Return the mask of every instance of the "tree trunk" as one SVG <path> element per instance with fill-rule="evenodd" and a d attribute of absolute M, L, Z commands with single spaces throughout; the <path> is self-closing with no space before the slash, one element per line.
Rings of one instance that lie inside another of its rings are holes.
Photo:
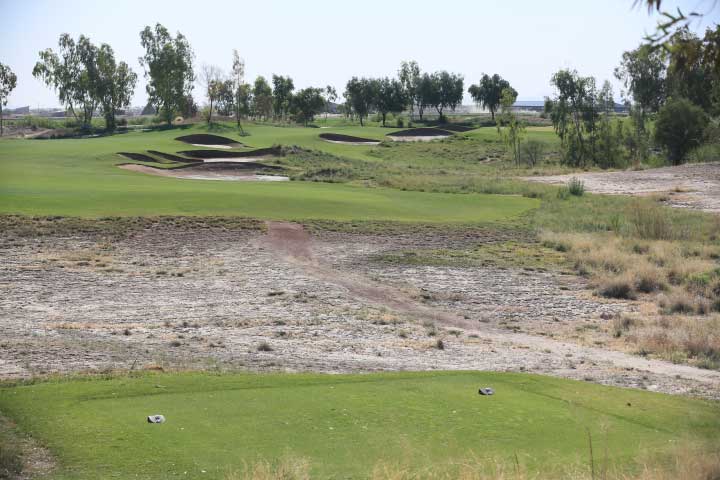
<path fill-rule="evenodd" d="M 362 115 L 358 115 L 359 117 L 361 128 L 363 125 L 363 119 Z"/>
<path fill-rule="evenodd" d="M 0 102 L 0 136 L 3 136 L 4 131 L 3 130 L 3 119 L 2 106 L 2 102 Z"/>
<path fill-rule="evenodd" d="M 385 127 L 386 119 L 386 113 L 382 113 L 382 123 L 383 127 Z"/>
<path fill-rule="evenodd" d="M 208 125 L 211 124 L 212 115 L 213 107 L 213 99 L 211 96 L 210 100 L 210 104 L 208 118 Z"/>
<path fill-rule="evenodd" d="M 115 116 L 114 108 L 112 108 L 105 114 L 106 130 L 107 132 L 111 132 L 115 130 L 116 127 Z"/>
<path fill-rule="evenodd" d="M 490 108 L 492 122 L 495 123 L 495 110 L 492 108 Z"/>

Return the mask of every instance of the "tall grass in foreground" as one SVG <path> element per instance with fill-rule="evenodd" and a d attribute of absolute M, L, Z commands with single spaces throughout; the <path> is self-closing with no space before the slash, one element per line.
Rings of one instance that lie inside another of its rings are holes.
<path fill-rule="evenodd" d="M 373 468 L 368 478 L 375 480 L 529 480 L 713 480 L 720 479 L 720 450 L 708 450 L 681 442 L 670 457 L 661 462 L 656 458 L 638 459 L 636 473 L 628 473 L 609 464 L 600 453 L 599 458 L 589 449 L 588 464 L 568 466 L 562 471 L 542 472 L 528 472 L 515 454 L 513 461 L 472 457 L 457 461 L 448 467 L 431 467 L 424 469 L 419 469 L 399 463 L 379 462 Z M 227 474 L 224 480 L 309 480 L 314 478 L 311 473 L 311 463 L 306 459 L 286 456 L 274 462 L 262 460 Z"/>

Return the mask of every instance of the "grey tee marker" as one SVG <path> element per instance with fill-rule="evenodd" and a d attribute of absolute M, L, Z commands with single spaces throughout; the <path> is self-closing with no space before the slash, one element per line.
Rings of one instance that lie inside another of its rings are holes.
<path fill-rule="evenodd" d="M 149 423 L 153 423 L 157 424 L 166 422 L 165 421 L 165 417 L 162 415 L 151 415 L 147 417 L 147 422 Z"/>

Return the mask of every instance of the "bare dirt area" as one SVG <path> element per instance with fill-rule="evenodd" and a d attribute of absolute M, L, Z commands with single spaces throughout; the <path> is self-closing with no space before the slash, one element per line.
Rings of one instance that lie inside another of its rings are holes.
<path fill-rule="evenodd" d="M 3 235 L 0 247 L 0 328 L 0 378 L 19 378 L 42 374 L 115 370 L 196 368 L 339 372 L 390 370 L 468 369 L 535 372 L 608 384 L 719 398 L 720 373 L 635 356 L 574 336 L 571 332 L 600 331 L 614 314 L 641 308 L 636 302 L 604 301 L 591 296 L 580 279 L 557 272 L 491 267 L 428 267 L 388 265 L 371 260 L 379 253 L 395 249 L 496 241 L 495 237 L 480 231 L 460 236 L 436 231 L 418 235 L 312 232 L 296 224 L 269 222 L 265 231 L 239 228 L 182 228 L 168 221 L 162 227 L 137 229 L 132 234 L 110 238 L 99 234 Z"/>
<path fill-rule="evenodd" d="M 676 207 L 689 208 L 716 213 L 720 213 L 720 163 L 707 163 L 703 164 L 693 164 L 636 171 L 598 172 L 538 177 L 525 177 L 524 180 L 553 184 L 565 184 L 574 176 L 583 181 L 587 190 L 594 193 L 625 195 L 638 195 L 667 194 L 667 204 Z"/>

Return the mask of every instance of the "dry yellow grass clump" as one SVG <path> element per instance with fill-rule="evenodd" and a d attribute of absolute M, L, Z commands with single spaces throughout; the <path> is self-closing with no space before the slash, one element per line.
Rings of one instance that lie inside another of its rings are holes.
<path fill-rule="evenodd" d="M 654 354 L 673 361 L 690 363 L 707 368 L 720 368 L 720 253 L 720 246 L 701 242 L 669 240 L 645 240 L 608 233 L 556 233 L 546 232 L 540 235 L 544 245 L 565 253 L 578 273 L 587 277 L 598 295 L 607 297 L 633 300 L 642 297 L 655 303 L 660 314 L 646 317 L 623 317 L 615 320 L 612 331 L 617 338 L 624 337 L 628 342 L 637 346 L 641 354 Z"/>

